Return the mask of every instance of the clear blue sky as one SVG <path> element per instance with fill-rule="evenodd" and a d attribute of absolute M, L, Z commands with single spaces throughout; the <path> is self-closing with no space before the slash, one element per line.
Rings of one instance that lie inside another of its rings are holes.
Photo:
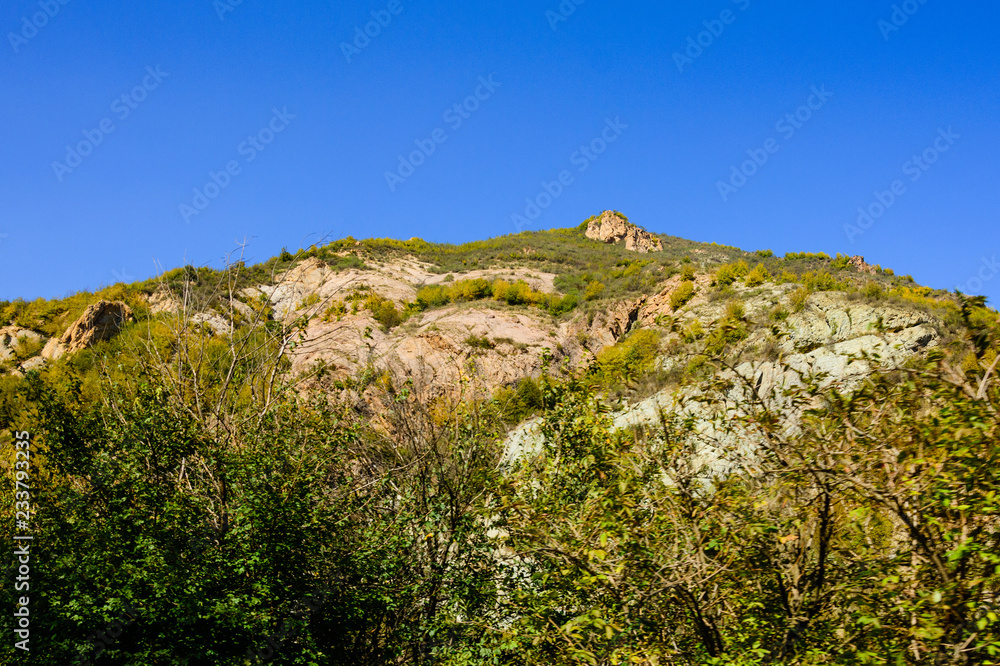
<path fill-rule="evenodd" d="M 0 298 L 55 296 L 155 274 L 156 266 L 217 265 L 241 238 L 249 238 L 252 261 L 324 238 L 377 236 L 459 242 L 516 232 L 512 214 L 525 215 L 528 197 L 548 206 L 526 228 L 568 227 L 603 209 L 617 209 L 654 232 L 754 249 L 860 254 L 928 285 L 1000 296 L 1000 268 L 983 267 L 999 255 L 1000 99 L 1000 4 L 982 1 L 910 0 L 893 25 L 893 1 L 828 2 L 721 0 L 676 3 L 584 1 L 546 2 L 449 3 L 427 0 L 270 3 L 248 0 L 232 6 L 206 0 L 122 4 L 76 0 L 7 0 L 0 11 Z M 417 140 L 435 151 L 411 172 L 398 158 L 417 150 Z M 880 217 L 855 228 L 859 206 L 879 213 L 878 191 L 888 205 Z M 213 172 L 225 188 L 208 187 L 212 200 L 199 199 Z M 729 179 L 741 164 L 753 177 Z M 780 122 L 791 112 L 806 121 Z M 549 201 L 542 182 L 559 195 Z M 354 40 L 367 28 L 375 37 Z"/>

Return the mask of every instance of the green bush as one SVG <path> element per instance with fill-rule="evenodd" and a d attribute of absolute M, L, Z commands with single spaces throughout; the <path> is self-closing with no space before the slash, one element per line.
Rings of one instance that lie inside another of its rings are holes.
<path fill-rule="evenodd" d="M 634 381 L 651 369 L 659 353 L 660 334 L 654 331 L 641 329 L 632 333 L 613 346 L 605 349 L 598 353 L 594 364 L 591 369 L 592 374 L 604 385 L 609 386 L 617 383 Z"/>
<path fill-rule="evenodd" d="M 803 311 L 806 305 L 811 292 L 808 287 L 803 286 L 799 288 L 790 295 L 789 300 L 794 312 L 798 313 Z"/>
<path fill-rule="evenodd" d="M 749 287 L 753 287 L 762 285 L 773 280 L 770 273 L 763 264 L 758 264 L 746 277 L 745 284 Z"/>
<path fill-rule="evenodd" d="M 675 311 L 687 304 L 694 297 L 694 283 L 685 281 L 678 287 L 674 291 L 670 297 L 670 306 Z"/>
<path fill-rule="evenodd" d="M 727 286 L 748 275 L 750 271 L 748 264 L 743 259 L 735 263 L 725 264 L 717 269 L 714 280 L 714 284 L 721 286 Z"/>
<path fill-rule="evenodd" d="M 588 301 L 598 299 L 605 289 L 605 285 L 598 281 L 593 281 L 588 285 L 583 298 Z"/>

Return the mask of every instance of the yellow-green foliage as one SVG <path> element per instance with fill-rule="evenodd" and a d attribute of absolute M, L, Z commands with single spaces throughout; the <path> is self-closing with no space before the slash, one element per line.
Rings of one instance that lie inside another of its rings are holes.
<path fill-rule="evenodd" d="M 694 318 L 683 330 L 681 335 L 683 340 L 688 343 L 692 343 L 704 337 L 705 332 L 702 324 L 700 320 Z"/>
<path fill-rule="evenodd" d="M 823 252 L 818 253 L 800 252 L 791 252 L 784 255 L 784 259 L 788 260 L 805 259 L 810 259 L 829 260 L 831 259 L 829 255 Z"/>
<path fill-rule="evenodd" d="M 301 309 L 310 307 L 319 303 L 321 299 L 317 293 L 310 294 L 300 302 L 299 307 Z"/>
<path fill-rule="evenodd" d="M 873 300 L 881 300 L 885 295 L 885 293 L 880 285 L 873 281 L 871 281 L 866 283 L 862 290 L 862 294 L 867 298 Z"/>
<path fill-rule="evenodd" d="M 694 283 L 685 281 L 671 294 L 670 301 L 671 308 L 675 311 L 690 301 L 694 294 Z"/>
<path fill-rule="evenodd" d="M 346 307 L 343 301 L 337 300 L 332 302 L 328 308 L 324 311 L 323 320 L 328 322 L 337 319 L 337 320 L 347 312 Z"/>
<path fill-rule="evenodd" d="M 605 289 L 605 285 L 601 282 L 597 281 L 593 281 L 588 285 L 584 296 L 585 300 L 593 300 L 599 297 Z"/>
<path fill-rule="evenodd" d="M 829 291 L 844 288 L 829 272 L 825 271 L 810 272 L 806 273 L 802 279 L 803 284 L 813 291 Z"/>
<path fill-rule="evenodd" d="M 776 282 L 779 284 L 794 283 L 799 281 L 799 277 L 795 274 L 784 269 L 778 278 L 777 278 Z"/>
<path fill-rule="evenodd" d="M 660 337 L 656 331 L 641 329 L 631 334 L 614 346 L 601 351 L 597 356 L 592 372 L 600 382 L 606 385 L 631 381 L 651 370 L 658 353 Z"/>
<path fill-rule="evenodd" d="M 927 287 L 911 287 L 897 286 L 889 292 L 890 295 L 907 302 L 930 308 L 942 308 L 957 311 L 960 309 L 957 303 L 947 298 L 938 298 L 931 296 L 933 290 Z"/>
<path fill-rule="evenodd" d="M 801 312 L 805 307 L 811 292 L 808 287 L 803 286 L 799 288 L 790 295 L 789 300 L 794 312 Z"/>
<path fill-rule="evenodd" d="M 694 266 L 688 264 L 683 267 L 681 274 L 682 280 L 687 281 L 694 281 L 696 276 L 696 271 Z"/>
<path fill-rule="evenodd" d="M 749 287 L 759 286 L 772 280 L 771 274 L 763 264 L 759 264 L 746 276 L 745 284 Z"/>
<path fill-rule="evenodd" d="M 416 307 L 424 310 L 457 302 L 466 302 L 490 298 L 513 305 L 527 305 L 547 309 L 554 314 L 559 314 L 573 309 L 577 303 L 576 296 L 572 294 L 563 297 L 534 290 L 523 279 L 512 283 L 501 279 L 492 281 L 479 279 L 457 281 L 449 284 L 423 287 L 417 292 Z"/>
<path fill-rule="evenodd" d="M 726 317 L 716 324 L 706 340 L 706 352 L 712 355 L 720 355 L 728 348 L 747 338 L 749 334 L 747 325 L 743 320 L 744 313 L 742 304 L 734 301 L 729 304 Z"/>
<path fill-rule="evenodd" d="M 38 299 L 30 302 L 16 300 L 0 308 L 0 326 L 11 324 L 24 328 L 37 331 L 49 337 L 61 335 L 74 321 L 80 317 L 88 306 L 102 300 L 113 301 L 122 301 L 129 305 L 138 318 L 149 312 L 141 293 L 136 289 L 120 283 L 93 293 L 81 292 L 65 298 L 52 300 Z"/>
<path fill-rule="evenodd" d="M 384 298 L 372 292 L 364 302 L 364 307 L 371 311 L 373 318 L 380 323 L 386 331 L 400 324 L 403 320 L 403 316 L 397 309 L 393 301 Z"/>
<path fill-rule="evenodd" d="M 727 286 L 748 275 L 750 271 L 747 261 L 741 260 L 737 262 L 720 266 L 717 270 L 715 276 L 714 283 L 721 286 Z"/>

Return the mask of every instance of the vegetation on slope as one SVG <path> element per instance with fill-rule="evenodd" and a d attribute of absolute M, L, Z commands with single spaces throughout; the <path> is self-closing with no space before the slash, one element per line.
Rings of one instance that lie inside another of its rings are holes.
<path fill-rule="evenodd" d="M 457 263 L 504 266 L 505 247 L 534 269 L 556 272 L 563 291 L 587 308 L 641 292 L 674 276 L 714 275 L 716 286 L 677 298 L 682 311 L 696 295 L 726 305 L 716 322 L 666 321 L 657 329 L 636 328 L 578 372 L 549 370 L 539 381 L 527 377 L 484 400 L 473 375 L 455 394 L 432 395 L 386 368 L 368 368 L 331 396 L 303 391 L 287 373 L 286 349 L 298 342 L 303 322 L 276 322 L 263 303 L 227 337 L 165 315 L 150 316 L 142 298 L 158 285 L 114 286 L 99 296 L 132 302 L 138 317 L 119 336 L 21 377 L 0 375 L 0 449 L 13 462 L 14 431 L 32 435 L 32 659 L 38 664 L 325 664 L 434 666 L 688 664 L 1000 664 L 1000 529 L 997 355 L 1000 339 L 997 314 L 980 299 L 954 299 L 888 274 L 858 275 L 838 256 L 776 257 L 664 238 L 665 257 L 630 257 L 566 231 L 519 235 L 461 247 L 374 241 L 306 251 L 352 271 L 406 254 L 458 275 Z M 952 318 L 957 343 L 917 365 L 876 377 L 850 396 L 808 381 L 783 398 L 808 410 L 793 438 L 761 400 L 734 405 L 729 385 L 714 386 L 712 370 L 746 335 L 790 316 L 784 309 L 754 322 L 739 301 L 775 280 L 797 283 L 791 305 L 820 290 L 843 289 L 850 299 L 899 302 Z M 686 378 L 701 389 L 704 413 L 718 413 L 715 434 L 753 435 L 757 453 L 730 469 L 709 465 L 703 453 L 711 433 L 681 414 L 664 414 L 659 429 L 615 431 L 608 401 L 656 374 L 667 335 L 697 359 Z M 229 293 L 263 282 L 298 259 L 290 254 L 258 267 L 171 272 L 177 291 L 224 310 Z M 55 336 L 98 293 L 58 301 L 3 304 L 4 321 Z M 543 297 L 510 283 L 463 281 L 459 276 L 416 307 L 516 296 L 512 307 L 540 307 Z M 511 462 L 500 444 L 511 425 L 540 414 L 543 450 Z M 0 492 L 8 544 L 18 498 L 10 482 Z M 367 294 L 350 304 L 386 311 L 385 303 Z M 0 595 L 10 609 L 19 594 L 8 584 Z M 502 341 L 477 338 L 476 348 L 500 345 Z M 4 659 L 14 659 L 10 641 L 0 647 Z M 363 393 L 378 409 L 360 408 Z"/>

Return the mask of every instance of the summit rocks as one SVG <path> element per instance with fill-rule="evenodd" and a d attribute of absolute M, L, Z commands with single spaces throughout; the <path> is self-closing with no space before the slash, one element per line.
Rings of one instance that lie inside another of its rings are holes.
<path fill-rule="evenodd" d="M 626 218 L 619 213 L 606 210 L 601 216 L 590 221 L 586 233 L 587 238 L 605 243 L 618 243 L 624 241 L 626 250 L 642 253 L 662 252 L 662 242 L 651 234 L 628 222 Z"/>

